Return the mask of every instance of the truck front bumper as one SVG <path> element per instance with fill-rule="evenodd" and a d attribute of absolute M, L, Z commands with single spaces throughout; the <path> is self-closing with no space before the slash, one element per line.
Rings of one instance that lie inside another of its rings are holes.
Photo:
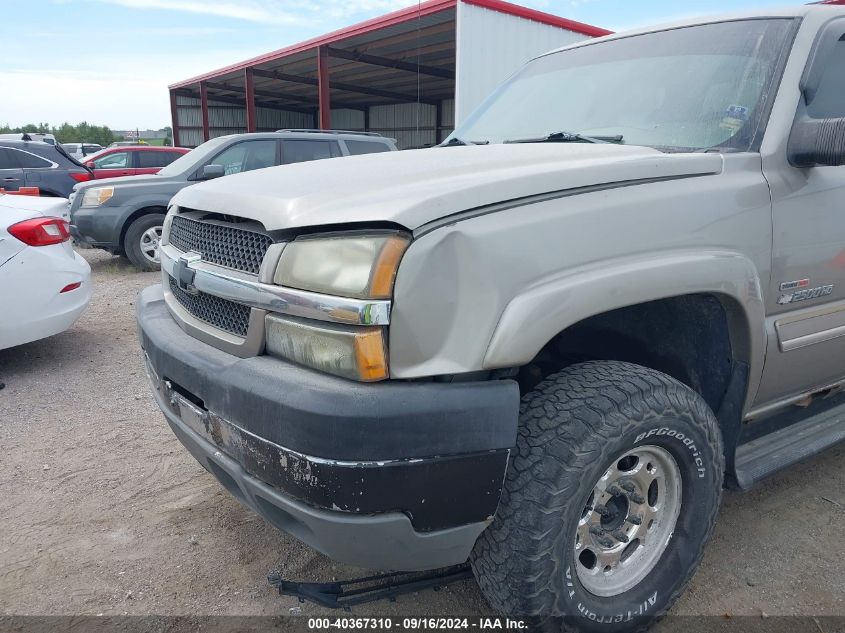
<path fill-rule="evenodd" d="M 321 374 L 266 356 L 240 359 L 201 342 L 182 331 L 167 311 L 160 285 L 143 290 L 137 303 L 139 332 L 155 397 L 173 431 L 190 452 L 231 494 L 278 527 L 339 562 L 375 569 L 417 570 L 464 562 L 478 536 L 489 524 L 497 507 L 510 449 L 515 445 L 519 398 L 517 385 L 510 381 L 441 383 L 388 381 L 380 384 L 363 384 Z"/>

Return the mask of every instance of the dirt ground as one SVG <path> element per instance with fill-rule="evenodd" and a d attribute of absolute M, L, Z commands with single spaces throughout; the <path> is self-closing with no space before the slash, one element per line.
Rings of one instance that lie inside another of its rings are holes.
<path fill-rule="evenodd" d="M 306 616 L 325 612 L 318 607 L 278 596 L 265 580 L 269 572 L 280 571 L 284 577 L 304 580 L 354 577 L 362 572 L 336 564 L 275 529 L 236 502 L 187 453 L 172 434 L 153 401 L 144 375 L 134 322 L 134 301 L 139 290 L 158 281 L 157 274 L 137 272 L 122 261 L 97 251 L 81 251 L 92 265 L 95 290 L 91 307 L 69 332 L 0 353 L 0 448 L 0 614 L 160 614 L 288 615 L 292 611 Z M 845 547 L 842 543 L 845 508 L 845 448 L 839 447 L 773 478 L 746 494 L 726 492 L 716 531 L 697 576 L 672 612 L 678 614 L 752 614 L 845 615 Z M 359 615 L 468 615 L 493 613 L 473 581 L 461 581 L 439 592 L 427 591 L 355 609 Z"/>

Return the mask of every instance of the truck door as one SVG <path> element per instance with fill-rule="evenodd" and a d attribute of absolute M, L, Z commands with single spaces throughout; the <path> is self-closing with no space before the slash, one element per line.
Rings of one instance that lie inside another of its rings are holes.
<path fill-rule="evenodd" d="M 788 141 L 777 154 L 764 158 L 764 172 L 771 186 L 773 211 L 773 251 L 772 272 L 766 299 L 768 344 L 765 368 L 754 408 L 795 399 L 807 391 L 824 388 L 845 378 L 845 166 L 823 166 L 797 167 L 790 158 Z M 817 39 L 814 51 L 801 77 L 801 95 L 790 132 L 788 120 L 783 120 L 783 129 L 793 135 L 800 121 L 845 118 L 845 18 L 829 22 Z"/>

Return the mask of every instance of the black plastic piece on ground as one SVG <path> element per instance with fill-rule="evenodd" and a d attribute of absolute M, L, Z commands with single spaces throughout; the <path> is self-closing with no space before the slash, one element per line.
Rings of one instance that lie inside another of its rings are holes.
<path fill-rule="evenodd" d="M 469 564 L 465 564 L 421 572 L 394 572 L 341 581 L 327 583 L 287 581 L 275 573 L 267 577 L 270 584 L 277 588 L 280 594 L 296 597 L 301 602 L 309 601 L 324 607 L 335 609 L 340 608 L 347 610 L 353 606 L 385 599 L 392 601 L 399 595 L 430 588 L 436 591 L 449 583 L 473 577 Z"/>

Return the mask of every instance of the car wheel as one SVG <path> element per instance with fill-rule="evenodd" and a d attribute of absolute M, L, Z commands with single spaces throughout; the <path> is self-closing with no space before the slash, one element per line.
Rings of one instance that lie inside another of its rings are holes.
<path fill-rule="evenodd" d="M 141 270 L 152 271 L 160 269 L 160 255 L 159 248 L 165 216 L 166 215 L 155 213 L 144 215 L 132 222 L 125 235 L 124 242 L 124 252 L 131 263 Z"/>
<path fill-rule="evenodd" d="M 494 521 L 477 542 L 470 559 L 478 584 L 491 604 L 505 614 L 519 616 L 565 616 L 568 625 L 584 631 L 626 631 L 638 629 L 668 610 L 693 574 L 713 527 L 721 496 L 724 466 L 721 435 L 715 417 L 700 395 L 665 374 L 633 364 L 618 362 L 590 362 L 574 365 L 547 378 L 522 398 L 517 446 L 506 477 L 502 498 Z"/>

